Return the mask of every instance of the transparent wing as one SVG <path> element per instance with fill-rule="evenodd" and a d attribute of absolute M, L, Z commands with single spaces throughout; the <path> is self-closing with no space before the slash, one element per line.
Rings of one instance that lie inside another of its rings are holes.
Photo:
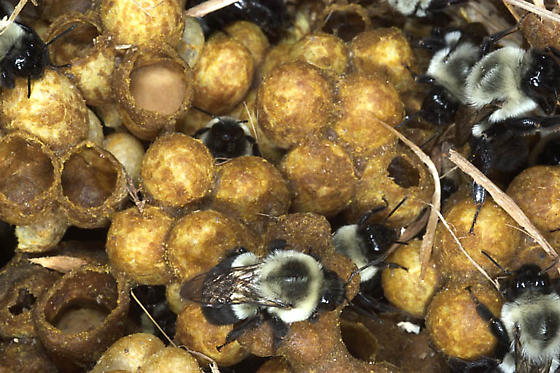
<path fill-rule="evenodd" d="M 196 276 L 191 279 L 186 281 L 181 285 L 180 294 L 184 299 L 190 300 L 209 307 L 227 304 L 252 304 L 265 307 L 271 307 L 290 308 L 290 305 L 276 299 L 269 299 L 262 296 L 258 288 L 258 273 L 260 265 L 259 263 L 254 265 L 234 267 L 225 269 L 217 267 L 210 271 Z"/>

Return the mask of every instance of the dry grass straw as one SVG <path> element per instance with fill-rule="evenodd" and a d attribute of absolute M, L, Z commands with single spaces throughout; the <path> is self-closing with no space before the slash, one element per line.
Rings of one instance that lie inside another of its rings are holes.
<path fill-rule="evenodd" d="M 536 15 L 554 22 L 560 23 L 560 15 L 552 12 L 546 9 L 543 0 L 533 0 L 533 4 L 524 0 L 503 0 L 504 4 L 517 21 L 521 17 L 518 13 L 512 6 L 514 6 L 535 14 Z M 560 7 L 560 0 L 557 5 Z"/>
<path fill-rule="evenodd" d="M 398 131 L 382 121 L 378 121 L 381 125 L 394 134 L 417 155 L 420 159 L 427 167 L 434 181 L 434 192 L 432 196 L 432 201 L 430 205 L 430 211 L 426 228 L 426 232 L 422 238 L 422 243 L 420 251 L 421 269 L 421 273 L 420 278 L 422 278 L 428 265 L 431 255 L 434 241 L 438 218 L 438 213 L 440 209 L 441 193 L 441 187 L 439 175 L 436 167 L 429 156 L 425 153 L 415 144 Z"/>
<path fill-rule="evenodd" d="M 32 263 L 40 265 L 45 268 L 53 270 L 58 272 L 65 273 L 69 272 L 82 266 L 88 263 L 86 260 L 80 258 L 69 256 L 60 255 L 58 256 L 53 256 L 33 258 L 27 259 Z"/>
<path fill-rule="evenodd" d="M 230 5 L 238 1 L 239 0 L 209 0 L 191 8 L 186 11 L 186 15 L 193 17 L 202 17 L 208 14 Z"/>
<path fill-rule="evenodd" d="M 558 255 L 548 242 L 514 201 L 504 192 L 500 189 L 479 170 L 455 150 L 450 149 L 448 156 L 450 161 L 459 167 L 463 172 L 472 177 L 475 182 L 485 188 L 497 204 L 517 222 L 528 234 L 532 239 L 536 241 L 551 258 L 555 259 Z"/>
<path fill-rule="evenodd" d="M 28 0 L 20 0 L 14 9 L 12 13 L 9 18 L 5 17 L 4 18 L 0 20 L 0 35 L 2 35 L 7 29 L 11 23 L 13 23 L 16 18 L 22 10 L 25 5 L 27 4 Z M 32 4 L 36 7 L 38 5 L 36 1 L 37 0 L 31 0 Z"/>

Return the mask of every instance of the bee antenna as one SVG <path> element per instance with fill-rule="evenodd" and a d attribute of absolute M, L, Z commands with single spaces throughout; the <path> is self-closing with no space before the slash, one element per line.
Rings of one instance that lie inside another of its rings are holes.
<path fill-rule="evenodd" d="M 383 222 L 385 222 L 401 207 L 407 199 L 409 197 L 405 196 L 389 213 L 384 219 Z"/>
<path fill-rule="evenodd" d="M 503 272 L 507 275 L 511 275 L 512 273 L 512 272 L 505 269 L 494 259 L 490 256 L 491 255 L 484 250 L 481 250 L 481 253 L 485 256 L 497 267 Z"/>
<path fill-rule="evenodd" d="M 28 76 L 27 82 L 28 92 L 27 98 L 29 99 L 31 94 L 31 76 Z"/>
<path fill-rule="evenodd" d="M 547 272 L 553 268 L 557 265 L 560 259 L 560 256 L 556 256 L 556 257 L 551 265 L 544 269 L 539 272 L 539 275 L 541 275 Z"/>
<path fill-rule="evenodd" d="M 50 44 L 51 44 L 60 38 L 64 36 L 68 33 L 75 29 L 78 25 L 76 24 L 74 24 L 56 36 L 54 38 L 44 45 L 45 50 Z"/>
<path fill-rule="evenodd" d="M 208 111 L 203 109 L 196 106 L 191 106 L 192 108 L 197 110 L 205 114 L 210 116 L 214 119 L 219 118 L 216 115 Z"/>

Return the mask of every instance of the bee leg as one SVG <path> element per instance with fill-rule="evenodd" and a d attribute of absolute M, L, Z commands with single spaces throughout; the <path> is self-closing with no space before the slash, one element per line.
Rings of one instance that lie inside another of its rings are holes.
<path fill-rule="evenodd" d="M 215 346 L 219 353 L 223 347 L 236 340 L 245 332 L 248 330 L 256 328 L 263 322 L 263 318 L 260 313 L 254 316 L 243 320 L 237 324 L 235 326 L 228 334 L 225 341 L 222 345 Z"/>
<path fill-rule="evenodd" d="M 471 140 L 471 149 L 470 161 L 476 167 L 485 175 L 487 175 L 491 169 L 494 162 L 494 158 L 491 149 L 491 144 L 489 139 L 484 135 L 480 137 L 473 137 Z M 474 228 L 481 209 L 485 201 L 487 192 L 484 188 L 473 180 L 471 187 L 471 196 L 477 208 L 469 231 L 470 235 L 474 233 Z"/>
<path fill-rule="evenodd" d="M 375 298 L 360 291 L 356 296 L 353 303 L 367 310 L 369 308 L 377 313 L 390 312 L 401 312 L 396 308 L 391 306 L 380 301 Z"/>
<path fill-rule="evenodd" d="M 466 288 L 469 293 L 473 301 L 476 305 L 476 310 L 479 315 L 484 321 L 488 322 L 488 326 L 491 333 L 497 338 L 498 342 L 496 349 L 496 357 L 499 361 L 503 360 L 507 352 L 509 351 L 510 341 L 507 331 L 504 325 L 500 319 L 494 316 L 491 310 L 487 306 L 480 302 L 476 296 L 473 293 L 470 286 Z"/>
<path fill-rule="evenodd" d="M 273 336 L 273 349 L 276 351 L 280 344 L 288 333 L 289 331 L 289 324 L 283 322 L 279 317 L 273 316 L 270 320 L 272 326 Z"/>
<path fill-rule="evenodd" d="M 485 356 L 473 361 L 469 361 L 454 357 L 449 358 L 448 364 L 452 372 L 459 372 L 463 373 L 478 372 L 494 373 L 501 362 L 494 358 Z"/>

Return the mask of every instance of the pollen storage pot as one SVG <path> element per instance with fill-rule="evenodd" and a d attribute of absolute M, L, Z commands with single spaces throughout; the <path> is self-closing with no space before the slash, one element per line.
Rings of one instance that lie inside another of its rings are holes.
<path fill-rule="evenodd" d="M 34 223 L 50 210 L 60 187 L 60 173 L 59 164 L 54 155 L 45 144 L 35 137 L 26 133 L 16 131 L 0 138 L 0 218 L 8 223 L 18 225 L 25 225 Z"/>
<path fill-rule="evenodd" d="M 174 130 L 178 119 L 185 115 L 190 107 L 193 93 L 193 78 L 191 70 L 185 61 L 180 57 L 176 51 L 165 45 L 155 49 L 129 49 L 123 58 L 121 63 L 114 73 L 112 85 L 118 105 L 118 109 L 124 124 L 130 132 L 141 139 L 152 140 L 164 130 Z"/>
<path fill-rule="evenodd" d="M 90 142 L 82 142 L 74 147 L 63 159 L 60 167 L 61 177 L 61 186 L 59 193 L 58 200 L 70 223 L 82 228 L 93 228 L 102 227 L 106 225 L 110 216 L 121 207 L 127 196 L 125 169 L 112 154 Z"/>
<path fill-rule="evenodd" d="M 112 103 L 113 99 L 111 88 L 112 75 L 115 65 L 117 51 L 108 35 L 102 35 L 102 27 L 92 14 L 86 15 L 75 12 L 69 12 L 55 19 L 49 27 L 48 40 L 60 37 L 48 47 L 53 65 L 64 66 L 63 70 L 69 78 L 79 89 L 88 105 L 98 106 Z M 75 27 L 71 31 L 67 32 L 71 27 Z"/>
<path fill-rule="evenodd" d="M 61 371 L 76 371 L 97 360 L 106 348 L 124 334 L 129 305 L 128 284 L 120 277 L 114 278 L 111 274 L 108 267 L 88 265 L 64 275 L 40 298 L 33 315 L 37 333 L 44 347 Z"/>

